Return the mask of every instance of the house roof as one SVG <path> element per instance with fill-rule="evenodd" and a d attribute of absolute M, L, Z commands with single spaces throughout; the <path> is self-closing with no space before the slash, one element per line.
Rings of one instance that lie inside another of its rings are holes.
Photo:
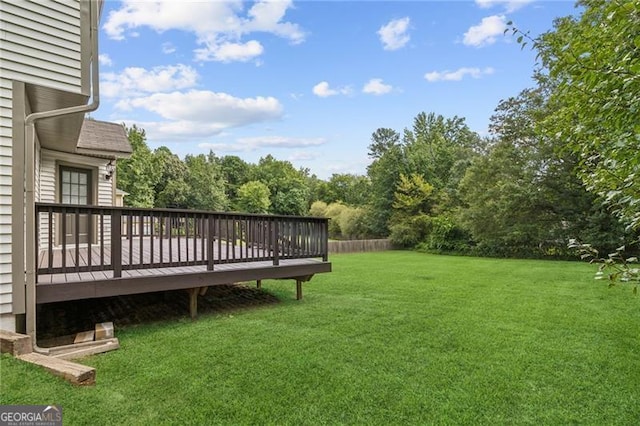
<path fill-rule="evenodd" d="M 128 157 L 132 152 L 132 148 L 126 134 L 124 125 L 90 119 L 85 119 L 82 126 L 77 145 L 77 152 L 87 154 L 108 155 L 110 154 L 117 157 Z"/>

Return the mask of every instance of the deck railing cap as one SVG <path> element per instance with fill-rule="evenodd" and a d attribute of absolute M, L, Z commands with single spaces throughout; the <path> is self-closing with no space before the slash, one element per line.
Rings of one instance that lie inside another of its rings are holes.
<path fill-rule="evenodd" d="M 55 212 L 71 211 L 78 210 L 88 210 L 117 211 L 133 213 L 153 213 L 211 215 L 235 217 L 239 216 L 255 218 L 294 220 L 304 219 L 302 220 L 324 221 L 328 222 L 329 218 L 314 216 L 274 215 L 270 214 L 262 214 L 238 212 L 228 212 L 187 209 L 155 208 L 124 207 L 120 206 L 82 205 L 37 202 L 36 205 L 39 211 L 51 209 Z"/>

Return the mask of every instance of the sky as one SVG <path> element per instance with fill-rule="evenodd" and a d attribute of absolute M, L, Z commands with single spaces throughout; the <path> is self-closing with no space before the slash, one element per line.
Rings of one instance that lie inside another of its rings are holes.
<path fill-rule="evenodd" d="M 402 132 L 419 112 L 464 117 L 469 128 L 486 136 L 489 120 L 499 102 L 535 84 L 531 78 L 536 65 L 535 52 L 516 43 L 515 36 L 503 34 L 509 21 L 534 36 L 552 29 L 554 18 L 577 13 L 572 1 L 498 0 L 438 1 L 323 1 L 261 0 L 253 2 L 212 0 L 190 1 L 110 1 L 105 2 L 100 29 L 100 76 L 101 106 L 92 116 L 97 119 L 139 126 L 146 131 L 148 145 L 153 149 L 164 145 L 180 156 L 213 152 L 218 156 L 236 155 L 253 164 L 269 154 L 327 180 L 334 173 L 366 174 L 371 133 L 382 126 Z"/>

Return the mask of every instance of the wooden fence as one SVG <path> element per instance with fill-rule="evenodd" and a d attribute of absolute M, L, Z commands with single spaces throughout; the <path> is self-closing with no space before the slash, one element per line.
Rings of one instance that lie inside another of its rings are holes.
<path fill-rule="evenodd" d="M 359 240 L 337 241 L 328 241 L 328 253 L 347 253 L 364 252 L 383 251 L 392 249 L 391 241 L 388 239 L 375 239 L 371 240 Z"/>

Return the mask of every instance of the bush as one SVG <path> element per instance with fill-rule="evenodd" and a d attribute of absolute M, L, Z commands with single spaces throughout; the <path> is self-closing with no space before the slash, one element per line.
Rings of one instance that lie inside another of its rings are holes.
<path fill-rule="evenodd" d="M 419 243 L 424 242 L 431 229 L 431 220 L 432 218 L 424 214 L 398 219 L 396 219 L 390 227 L 390 239 L 393 245 L 404 248 L 415 248 Z"/>
<path fill-rule="evenodd" d="M 329 234 L 330 238 L 340 238 L 342 235 L 342 230 L 340 226 L 340 217 L 343 211 L 348 207 L 338 202 L 329 204 L 325 212 L 325 217 L 328 217 L 330 219 L 329 224 Z"/>
<path fill-rule="evenodd" d="M 311 206 L 309 210 L 309 215 L 319 217 L 326 217 L 325 213 L 326 213 L 328 207 L 327 203 L 326 203 L 322 201 L 316 201 L 311 204 Z"/>
<path fill-rule="evenodd" d="M 443 252 L 451 252 L 465 254 L 470 252 L 472 245 L 472 238 L 470 233 L 454 222 L 451 218 L 444 216 L 431 217 L 431 226 L 429 234 L 425 241 L 420 244 L 418 248 L 420 251 Z"/>
<path fill-rule="evenodd" d="M 341 232 L 343 237 L 351 239 L 361 239 L 367 236 L 367 232 L 366 211 L 361 208 L 346 207 L 341 213 L 338 219 Z"/>

